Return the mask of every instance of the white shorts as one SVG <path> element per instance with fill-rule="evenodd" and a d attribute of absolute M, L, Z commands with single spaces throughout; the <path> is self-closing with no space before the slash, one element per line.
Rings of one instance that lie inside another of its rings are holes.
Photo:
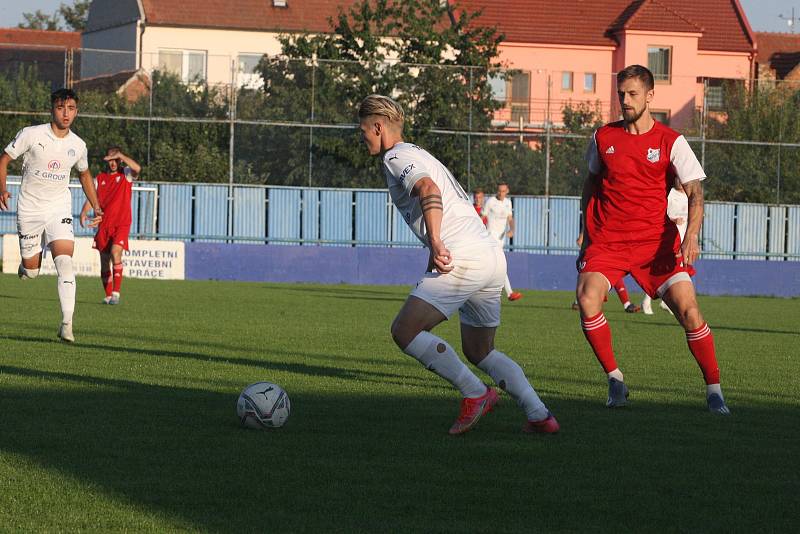
<path fill-rule="evenodd" d="M 69 208 L 45 212 L 18 214 L 17 219 L 20 252 L 21 258 L 31 258 L 41 253 L 43 249 L 53 241 L 62 240 L 74 241 L 73 218 Z"/>
<path fill-rule="evenodd" d="M 410 294 L 432 305 L 448 318 L 458 309 L 461 323 L 476 327 L 497 327 L 500 323 L 500 313 L 501 293 L 504 285 L 507 269 L 505 256 L 501 248 L 488 247 L 472 251 L 453 252 L 454 270 L 445 274 L 427 272 Z"/>

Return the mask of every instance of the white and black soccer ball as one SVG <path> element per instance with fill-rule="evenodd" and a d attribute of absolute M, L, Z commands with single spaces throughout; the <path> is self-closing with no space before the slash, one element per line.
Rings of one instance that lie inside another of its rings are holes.
<path fill-rule="evenodd" d="M 247 386 L 240 395 L 237 404 L 237 414 L 242 426 L 255 429 L 276 428 L 283 426 L 286 422 L 290 414 L 290 400 L 285 391 L 278 385 L 267 382 L 259 382 Z"/>

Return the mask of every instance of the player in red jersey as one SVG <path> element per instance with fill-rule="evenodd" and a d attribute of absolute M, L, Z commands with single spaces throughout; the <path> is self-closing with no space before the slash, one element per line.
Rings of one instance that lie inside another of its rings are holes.
<path fill-rule="evenodd" d="M 485 195 L 484 191 L 480 188 L 476 188 L 473 193 L 473 207 L 475 208 L 476 212 L 481 219 L 485 226 L 487 222 L 487 217 L 483 213 L 483 207 L 485 200 Z"/>
<path fill-rule="evenodd" d="M 128 241 L 131 222 L 131 206 L 132 184 L 139 174 L 141 167 L 136 161 L 122 153 L 118 147 L 110 147 L 105 158 L 108 170 L 97 175 L 96 184 L 99 202 L 104 212 L 104 218 L 99 226 L 94 239 L 93 247 L 99 251 L 101 260 L 101 280 L 105 290 L 104 303 L 116 305 L 120 303 L 120 291 L 123 274 L 122 255 L 123 250 L 128 250 Z M 80 218 L 82 227 L 87 219 L 91 206 L 87 201 L 83 207 Z"/>
<path fill-rule="evenodd" d="M 648 107 L 654 96 L 654 81 L 652 73 L 644 67 L 633 64 L 617 74 L 617 90 L 624 120 L 603 126 L 595 132 L 587 152 L 589 171 L 582 197 L 585 237 L 577 263 L 579 273 L 576 291 L 584 334 L 608 377 L 609 389 L 607 407 L 617 407 L 627 405 L 628 391 L 614 356 L 610 329 L 602 311 L 604 299 L 612 285 L 626 274 L 631 274 L 643 290 L 653 298 L 660 297 L 666 302 L 685 331 L 689 348 L 701 369 L 705 380 L 707 405 L 712 413 L 726 415 L 730 413 L 722 395 L 713 337 L 699 310 L 694 289 L 688 269 L 699 255 L 698 237 L 703 215 L 703 190 L 701 182 L 706 176 L 685 138 L 652 118 Z M 683 185 L 689 203 L 687 231 L 682 244 L 676 225 L 667 218 L 667 194 L 676 176 Z"/>

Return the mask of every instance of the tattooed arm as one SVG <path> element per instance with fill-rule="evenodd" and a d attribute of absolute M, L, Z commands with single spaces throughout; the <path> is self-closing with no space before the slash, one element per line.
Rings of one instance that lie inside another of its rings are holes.
<path fill-rule="evenodd" d="M 441 191 L 429 176 L 417 181 L 413 189 L 413 193 L 419 200 L 422 211 L 429 243 L 432 262 L 437 271 L 441 273 L 450 272 L 453 268 L 451 264 L 452 260 L 450 253 L 441 240 L 440 235 L 443 210 Z"/>
<path fill-rule="evenodd" d="M 699 246 L 699 233 L 703 218 L 704 209 L 703 188 L 701 181 L 697 180 L 693 180 L 682 185 L 688 197 L 688 220 L 686 233 L 681 246 L 681 252 L 683 259 L 685 265 L 691 265 L 698 257 L 700 253 Z"/>

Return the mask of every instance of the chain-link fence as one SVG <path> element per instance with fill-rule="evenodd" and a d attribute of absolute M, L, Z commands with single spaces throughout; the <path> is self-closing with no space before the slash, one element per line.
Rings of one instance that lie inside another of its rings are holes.
<path fill-rule="evenodd" d="M 413 77 L 413 91 L 393 94 L 408 111 L 406 138 L 427 148 L 449 166 L 467 189 L 507 182 L 514 194 L 579 195 L 586 171 L 583 155 L 593 128 L 619 117 L 613 74 L 539 70 L 490 71 L 476 67 L 388 63 L 377 65 L 339 61 L 293 61 L 257 54 L 224 56 L 181 50 L 138 55 L 119 51 L 36 48 L 35 56 L 15 55 L 11 61 L 0 44 L 0 133 L 5 144 L 20 127 L 46 120 L 51 88 L 70 85 L 80 93 L 80 116 L 73 129 L 87 141 L 94 171 L 100 170 L 107 145 L 118 145 L 143 164 L 145 180 L 338 187 L 384 187 L 379 164 L 365 153 L 355 118 L 358 101 L 372 91 L 403 85 Z M 656 117 L 684 133 L 712 179 L 707 182 L 708 199 L 769 203 L 800 203 L 800 84 L 767 80 L 729 80 L 674 76 L 657 84 L 652 109 Z"/>

